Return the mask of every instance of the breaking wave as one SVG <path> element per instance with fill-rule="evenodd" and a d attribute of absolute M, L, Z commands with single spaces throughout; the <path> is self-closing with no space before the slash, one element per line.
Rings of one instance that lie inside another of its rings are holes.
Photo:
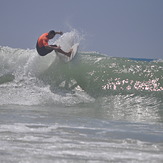
<path fill-rule="evenodd" d="M 8 47 L 0 47 L 0 105 L 10 104 L 29 105 L 52 104 L 50 103 L 69 105 L 75 104 L 95 101 L 97 98 L 122 96 L 126 98 L 141 97 L 147 97 L 155 98 L 162 103 L 163 79 L 163 63 L 161 59 L 156 61 L 150 60 L 132 59 L 124 58 L 110 57 L 106 55 L 95 52 L 82 52 L 80 48 L 79 51 L 75 58 L 70 62 L 65 64 L 61 62 L 54 52 L 44 57 L 40 57 L 37 53 L 35 49 L 29 50 L 19 49 L 15 49 Z M 62 49 L 67 50 L 75 43 L 80 41 L 80 36 L 75 30 L 70 32 L 66 33 L 55 42 L 60 45 Z"/>

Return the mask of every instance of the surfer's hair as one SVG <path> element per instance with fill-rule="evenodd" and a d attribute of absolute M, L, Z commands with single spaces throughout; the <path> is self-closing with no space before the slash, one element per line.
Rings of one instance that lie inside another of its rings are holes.
<path fill-rule="evenodd" d="M 48 34 L 51 35 L 55 35 L 57 33 L 53 30 L 51 30 L 51 32 L 50 30 Z"/>

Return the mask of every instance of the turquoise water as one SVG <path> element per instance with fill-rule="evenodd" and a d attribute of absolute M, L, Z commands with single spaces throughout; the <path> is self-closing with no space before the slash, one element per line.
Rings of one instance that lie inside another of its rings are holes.
<path fill-rule="evenodd" d="M 45 57 L 41 57 L 37 54 L 35 49 L 15 49 L 8 47 L 0 47 L 0 151 L 0 162 L 10 162 L 14 163 L 23 162 L 29 163 L 44 162 L 115 162 L 161 162 L 163 161 L 163 86 L 163 64 L 162 60 L 155 60 L 131 58 L 117 58 L 95 52 L 83 52 L 80 48 L 77 55 L 72 62 L 65 64 L 57 58 L 54 52 Z M 57 40 L 61 47 L 67 49 L 75 42 L 79 40 L 78 35 L 74 32 L 70 32 L 65 34 Z"/>

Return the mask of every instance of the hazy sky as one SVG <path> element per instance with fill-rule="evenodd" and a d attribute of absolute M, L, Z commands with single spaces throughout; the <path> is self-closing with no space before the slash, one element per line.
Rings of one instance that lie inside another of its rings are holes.
<path fill-rule="evenodd" d="M 163 58 L 163 0 L 0 0 L 0 46 L 7 46 L 15 48 L 34 49 L 37 39 L 41 34 L 53 29 L 57 31 L 69 32 L 73 28 L 80 32 L 84 36 L 84 40 L 81 43 L 81 51 L 95 51 L 117 57 L 130 57 L 153 58 Z"/>

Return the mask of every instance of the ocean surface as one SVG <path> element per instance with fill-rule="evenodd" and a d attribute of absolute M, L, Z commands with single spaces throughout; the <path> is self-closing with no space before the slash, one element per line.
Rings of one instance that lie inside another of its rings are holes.
<path fill-rule="evenodd" d="M 54 52 L 44 57 L 40 57 L 37 53 L 35 49 L 18 49 L 1 46 L 0 49 L 0 162 L 3 163 L 67 163 L 106 163 L 110 162 L 117 163 L 163 163 L 163 60 L 144 59 L 132 58 L 124 58 L 110 57 L 109 54 L 103 54 L 96 52 L 86 52 L 79 49 L 78 53 L 72 61 L 65 64 L 58 58 Z M 68 50 L 75 42 L 80 42 L 80 38 L 77 32 L 74 31 L 66 33 L 55 41 L 56 44 L 60 44 L 63 50 Z"/>

